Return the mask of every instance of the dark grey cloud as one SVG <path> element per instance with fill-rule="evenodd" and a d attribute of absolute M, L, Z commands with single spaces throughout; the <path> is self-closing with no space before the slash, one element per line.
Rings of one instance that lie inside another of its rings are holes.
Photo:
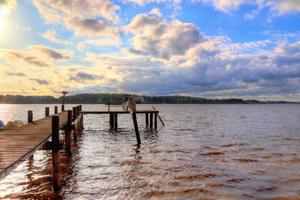
<path fill-rule="evenodd" d="M 38 48 L 40 51 L 48 57 L 49 57 L 55 60 L 61 60 L 70 59 L 70 56 L 65 54 L 49 48 L 40 47 L 42 48 Z"/>
<path fill-rule="evenodd" d="M 69 78 L 72 81 L 83 82 L 90 81 L 99 80 L 103 79 L 103 76 L 100 76 L 96 75 L 83 72 L 79 72 Z"/>
<path fill-rule="evenodd" d="M 148 67 L 139 68 L 137 63 L 135 63 L 136 68 L 133 70 L 128 70 L 124 69 L 122 72 L 125 76 L 124 81 L 121 85 L 122 89 L 131 92 L 141 93 L 155 95 L 186 94 L 191 94 L 217 96 L 250 96 L 257 97 L 265 95 L 273 96 L 278 95 L 283 95 L 283 96 L 300 94 L 300 59 L 297 57 L 300 53 L 300 43 L 286 44 L 277 48 L 276 50 L 272 50 L 259 54 L 236 55 L 228 57 L 222 57 L 221 51 L 211 58 L 206 59 L 199 56 L 198 62 L 192 67 L 188 68 L 176 67 L 165 69 L 163 65 L 159 66 L 148 61 Z"/>
<path fill-rule="evenodd" d="M 49 81 L 48 81 L 44 79 L 30 79 L 30 80 L 35 82 L 41 85 L 49 85 L 50 84 Z"/>
<path fill-rule="evenodd" d="M 24 73 L 20 72 L 6 72 L 6 75 L 11 76 L 25 77 L 26 75 Z"/>
<path fill-rule="evenodd" d="M 20 60 L 28 64 L 37 66 L 42 67 L 48 67 L 49 65 L 49 64 L 41 60 L 37 57 L 24 55 L 22 53 L 16 52 L 11 51 L 11 52 L 8 53 L 8 56 L 12 58 L 10 59 L 16 60 Z"/>

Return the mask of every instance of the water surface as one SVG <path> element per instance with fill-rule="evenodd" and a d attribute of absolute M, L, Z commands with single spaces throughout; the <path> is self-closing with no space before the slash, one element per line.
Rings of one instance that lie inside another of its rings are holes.
<path fill-rule="evenodd" d="M 84 122 L 85 130 L 79 138 L 71 160 L 62 155 L 63 189 L 58 195 L 51 192 L 51 151 L 39 151 L 35 153 L 33 158 L 24 162 L 6 178 L 0 181 L 0 198 L 17 199 L 38 198 L 75 199 L 241 199 L 300 199 L 300 105 L 156 105 L 167 126 L 159 128 L 158 132 L 141 131 L 142 147 L 137 151 L 132 145 L 136 143 L 131 119 L 128 114 L 119 117 L 119 132 L 108 132 L 108 116 L 85 115 Z M 33 109 L 36 120 L 44 115 L 44 105 L 0 105 L 0 119 L 6 121 L 18 119 L 25 121 L 28 109 Z M 103 109 L 103 105 L 83 105 L 84 110 Z M 144 131 L 144 115 L 138 115 L 140 129 Z M 145 105 L 141 107 L 152 107 Z"/>

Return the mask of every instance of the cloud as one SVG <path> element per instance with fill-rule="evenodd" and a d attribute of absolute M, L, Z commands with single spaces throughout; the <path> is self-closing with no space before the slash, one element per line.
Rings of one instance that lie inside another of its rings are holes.
<path fill-rule="evenodd" d="M 14 9 L 17 5 L 17 4 L 16 0 L 0 0 L 0 9 L 3 8 Z"/>
<path fill-rule="evenodd" d="M 49 85 L 50 84 L 49 81 L 48 81 L 44 79 L 28 79 L 35 82 L 41 85 Z"/>
<path fill-rule="evenodd" d="M 123 0 L 124 2 L 128 2 L 135 3 L 141 5 L 143 5 L 151 3 L 164 3 L 175 4 L 177 5 L 181 3 L 181 0 Z"/>
<path fill-rule="evenodd" d="M 191 48 L 196 44 L 200 42 L 203 38 L 201 34 L 197 28 L 192 24 L 188 23 L 184 23 L 178 20 L 166 21 L 156 14 L 152 12 L 148 14 L 142 14 L 135 16 L 133 20 L 125 27 L 125 30 L 133 35 L 132 41 L 133 47 L 130 51 L 134 53 L 145 55 L 149 55 L 160 58 L 169 60 L 173 56 L 185 54 L 186 51 Z"/>
<path fill-rule="evenodd" d="M 125 51 L 114 55 L 98 56 L 106 66 L 114 66 L 123 77 L 118 83 L 121 91 L 153 95 L 161 95 L 180 94 L 221 97 L 241 97 L 280 96 L 299 96 L 300 92 L 300 43 L 278 43 L 275 47 L 270 49 L 270 41 L 266 40 L 242 43 L 232 43 L 229 38 L 223 37 L 212 37 L 202 36 L 204 39 L 200 41 L 192 47 L 187 49 L 185 53 L 180 57 L 179 62 L 165 62 L 161 59 L 155 59 L 149 55 L 135 54 Z"/>
<path fill-rule="evenodd" d="M 56 35 L 56 34 L 55 30 L 51 29 L 53 30 L 49 30 L 45 32 L 44 32 L 42 36 L 46 39 L 54 43 L 62 44 L 66 44 L 68 42 L 60 40 Z"/>
<path fill-rule="evenodd" d="M 24 77 L 26 76 L 24 73 L 20 72 L 6 72 L 6 75 L 11 76 Z"/>
<path fill-rule="evenodd" d="M 71 79 L 69 80 L 74 81 L 80 82 L 93 81 L 103 79 L 103 77 L 101 76 L 96 75 L 83 72 L 79 72 L 77 73 L 69 78 Z"/>
<path fill-rule="evenodd" d="M 56 50 L 45 46 L 41 46 L 35 45 L 37 46 L 30 46 L 28 49 L 24 50 L 8 49 L 4 49 L 0 50 L 0 58 L 4 59 L 7 63 L 8 64 L 13 66 L 14 65 L 22 64 L 41 67 L 48 67 L 54 64 L 54 62 L 67 60 L 71 59 L 71 53 L 67 51 L 61 50 Z"/>
<path fill-rule="evenodd" d="M 271 9 L 273 11 L 278 14 L 284 14 L 294 12 L 299 12 L 300 10 L 300 1 L 296 0 L 244 0 L 195 0 L 191 0 L 194 2 L 200 2 L 211 5 L 217 10 L 224 12 L 230 12 L 239 8 L 241 5 L 246 4 L 255 5 L 261 8 L 262 7 L 267 7 Z M 253 17 L 249 15 L 248 17 Z"/>
<path fill-rule="evenodd" d="M 119 10 L 119 7 L 108 0 L 95 0 L 91 1 L 87 0 L 76 0 L 70 1 L 58 0 L 52 1 L 54 0 L 34 0 L 33 2 L 40 14 L 45 20 L 46 22 L 56 24 L 62 24 L 71 30 L 75 32 L 76 35 L 91 36 L 100 36 L 104 34 L 109 35 L 114 34 L 115 37 L 118 37 L 118 31 L 115 31 L 116 27 L 113 25 L 119 22 L 119 18 L 116 12 Z"/>

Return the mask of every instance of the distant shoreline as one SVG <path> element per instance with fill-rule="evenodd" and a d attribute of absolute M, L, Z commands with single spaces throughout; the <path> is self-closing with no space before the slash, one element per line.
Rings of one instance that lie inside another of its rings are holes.
<path fill-rule="evenodd" d="M 111 105 L 116 105 L 125 102 L 126 97 L 131 96 L 138 96 L 144 98 L 144 102 L 140 104 L 300 104 L 300 102 L 276 101 L 269 101 L 247 100 L 235 98 L 229 99 L 209 99 L 197 97 L 185 96 L 142 96 L 131 94 L 110 94 L 105 93 L 101 94 L 85 94 L 71 95 L 66 97 L 66 104 L 107 104 L 109 101 Z M 33 96 L 11 95 L 0 95 L 0 104 L 61 104 L 62 100 L 62 97 L 57 98 L 50 96 Z"/>

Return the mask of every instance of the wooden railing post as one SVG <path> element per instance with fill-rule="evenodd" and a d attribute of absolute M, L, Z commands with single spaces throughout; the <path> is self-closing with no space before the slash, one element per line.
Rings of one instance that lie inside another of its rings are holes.
<path fill-rule="evenodd" d="M 45 117 L 48 117 L 50 113 L 50 111 L 49 107 L 45 107 Z"/>
<path fill-rule="evenodd" d="M 54 106 L 54 114 L 57 114 L 58 112 L 58 107 L 56 106 Z"/>
<path fill-rule="evenodd" d="M 33 123 L 33 112 L 34 111 L 30 110 L 28 112 L 28 123 Z"/>
<path fill-rule="evenodd" d="M 72 111 L 70 110 L 66 111 L 68 112 L 68 116 L 67 121 L 65 132 L 65 143 L 66 153 L 69 157 L 70 156 L 72 155 L 71 147 L 72 149 L 71 145 L 72 143 L 71 139 L 72 123 Z"/>
<path fill-rule="evenodd" d="M 53 116 L 52 117 L 52 164 L 53 168 L 52 173 L 53 177 L 52 178 L 53 190 L 56 192 L 60 190 L 60 174 L 59 155 L 59 116 L 55 115 Z"/>

